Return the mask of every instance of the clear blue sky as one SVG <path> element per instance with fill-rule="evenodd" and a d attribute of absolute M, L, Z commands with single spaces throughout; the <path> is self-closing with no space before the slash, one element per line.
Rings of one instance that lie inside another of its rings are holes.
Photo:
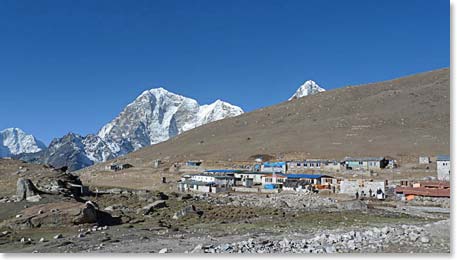
<path fill-rule="evenodd" d="M 171 91 L 197 99 L 202 104 L 212 102 L 219 98 L 237 105 L 248 111 L 286 101 L 305 80 L 313 79 L 326 89 L 378 81 L 450 66 L 450 38 L 449 1 L 445 0 L 343 0 L 324 1 L 320 0 L 193 0 L 135 1 L 95 0 L 71 1 L 67 0 L 37 1 L 0 0 L 0 128 L 19 127 L 46 142 L 70 132 L 85 134 L 96 132 L 119 113 L 123 108 L 145 89 L 162 86 Z"/>

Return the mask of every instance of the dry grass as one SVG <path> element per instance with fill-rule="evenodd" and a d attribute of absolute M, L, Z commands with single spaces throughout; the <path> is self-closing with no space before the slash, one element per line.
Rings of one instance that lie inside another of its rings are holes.
<path fill-rule="evenodd" d="M 149 168 L 155 158 L 170 162 L 183 161 L 191 159 L 202 159 L 206 161 L 252 161 L 251 156 L 258 154 L 267 154 L 279 159 L 303 159 L 310 158 L 341 159 L 347 156 L 392 156 L 402 164 L 417 161 L 419 155 L 448 154 L 450 149 L 450 96 L 449 69 L 443 69 L 388 81 L 354 87 L 345 87 L 261 109 L 236 117 L 215 122 L 193 129 L 165 142 L 133 152 L 117 160 L 132 161 L 135 166 Z M 84 171 L 95 172 L 101 170 L 99 165 Z M 139 178 L 149 182 L 147 176 Z"/>
<path fill-rule="evenodd" d="M 176 173 L 171 173 L 160 170 L 148 168 L 135 167 L 124 171 L 120 171 L 116 172 L 108 171 L 86 172 L 79 175 L 82 182 L 86 185 L 94 187 L 120 187 L 134 189 L 142 189 L 164 191 L 172 191 L 176 188 L 175 184 L 178 179 L 180 179 L 180 174 Z M 162 177 L 166 177 L 167 183 L 163 184 L 162 181 Z"/>

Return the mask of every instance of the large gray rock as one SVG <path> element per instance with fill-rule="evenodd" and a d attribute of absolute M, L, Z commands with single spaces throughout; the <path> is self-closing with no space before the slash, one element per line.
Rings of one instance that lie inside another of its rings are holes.
<path fill-rule="evenodd" d="M 39 195 L 34 195 L 36 196 L 29 196 L 25 199 L 29 202 L 38 202 L 43 198 Z"/>
<path fill-rule="evenodd" d="M 100 221 L 103 213 L 99 211 L 90 203 L 71 202 L 57 202 L 55 203 L 50 203 L 38 205 L 24 209 L 21 213 L 20 217 L 9 220 L 4 223 L 8 227 L 14 229 L 18 229 L 42 227 L 62 227 L 70 225 L 76 225 L 88 223 L 95 223 Z"/>
<path fill-rule="evenodd" d="M 172 218 L 176 220 L 177 219 L 181 218 L 188 215 L 189 214 L 196 214 L 200 216 L 204 213 L 200 210 L 196 210 L 198 209 L 193 205 L 189 205 L 181 209 L 180 211 L 176 212 Z"/>
<path fill-rule="evenodd" d="M 16 194 L 19 200 L 21 200 L 21 201 L 26 199 L 29 197 L 35 196 L 39 194 L 39 192 L 30 179 L 20 178 L 19 178 L 17 182 L 17 187 Z"/>
<path fill-rule="evenodd" d="M 162 200 L 159 200 L 154 202 L 150 204 L 149 204 L 141 209 L 142 214 L 145 215 L 146 215 L 154 211 L 154 209 L 158 209 L 162 208 L 167 207 L 167 206 L 166 202 Z"/>

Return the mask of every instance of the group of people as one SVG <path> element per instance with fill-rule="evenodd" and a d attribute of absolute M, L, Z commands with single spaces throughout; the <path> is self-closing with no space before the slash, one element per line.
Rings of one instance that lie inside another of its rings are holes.
<path fill-rule="evenodd" d="M 378 199 L 385 199 L 385 195 L 381 188 L 378 188 L 376 191 L 376 193 L 373 193 L 373 192 L 370 188 L 368 192 L 370 198 L 375 197 Z M 358 193 L 360 192 L 356 191 L 355 196 L 356 199 L 362 198 L 366 197 L 365 191 L 362 190 L 360 194 Z"/>

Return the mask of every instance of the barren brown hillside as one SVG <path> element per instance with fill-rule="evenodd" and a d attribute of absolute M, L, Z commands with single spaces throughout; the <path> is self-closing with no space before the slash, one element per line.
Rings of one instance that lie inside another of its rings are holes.
<path fill-rule="evenodd" d="M 340 88 L 254 111 L 234 118 L 225 119 L 196 128 L 168 141 L 128 154 L 126 159 L 134 159 L 142 161 L 150 161 L 154 159 L 167 159 L 174 161 L 189 159 L 246 161 L 252 156 L 258 154 L 270 154 L 278 159 L 307 158 L 329 158 L 341 159 L 347 156 L 391 156 L 403 161 L 416 160 L 418 155 L 425 154 L 432 156 L 439 154 L 448 154 L 450 149 L 450 92 L 449 69 L 438 70 L 378 83 Z"/>

